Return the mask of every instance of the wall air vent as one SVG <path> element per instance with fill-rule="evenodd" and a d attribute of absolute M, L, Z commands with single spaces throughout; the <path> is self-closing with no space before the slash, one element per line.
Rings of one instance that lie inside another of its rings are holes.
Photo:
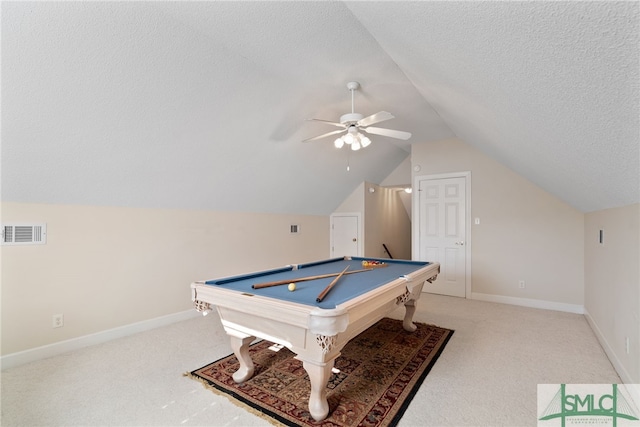
<path fill-rule="evenodd" d="M 2 238 L 1 245 L 23 245 L 46 244 L 46 224 L 44 223 L 35 224 L 19 223 L 13 224 L 1 224 Z"/>

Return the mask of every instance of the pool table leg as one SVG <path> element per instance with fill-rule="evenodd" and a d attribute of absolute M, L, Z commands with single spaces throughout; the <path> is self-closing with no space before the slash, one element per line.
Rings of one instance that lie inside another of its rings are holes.
<path fill-rule="evenodd" d="M 256 338 L 252 336 L 245 337 L 243 338 L 232 335 L 230 335 L 231 346 L 235 355 L 239 362 L 240 366 L 238 370 L 232 375 L 233 379 L 236 383 L 241 383 L 251 378 L 254 373 L 254 365 L 249 353 L 249 344 Z"/>
<path fill-rule="evenodd" d="M 327 384 L 331 374 L 335 359 L 325 363 L 310 362 L 303 360 L 303 366 L 309 376 L 311 387 L 311 391 L 309 399 L 309 411 L 312 417 L 317 421 L 321 421 L 325 419 L 329 412 L 329 407 L 327 399 Z"/>
<path fill-rule="evenodd" d="M 405 307 L 405 316 L 403 322 L 403 327 L 406 331 L 410 332 L 414 332 L 417 328 L 415 324 L 411 321 L 413 320 L 413 316 L 416 310 L 416 300 L 410 299 L 404 303 Z"/>

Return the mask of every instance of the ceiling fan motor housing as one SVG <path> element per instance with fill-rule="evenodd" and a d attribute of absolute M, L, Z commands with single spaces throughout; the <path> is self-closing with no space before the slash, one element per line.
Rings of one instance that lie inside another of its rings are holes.
<path fill-rule="evenodd" d="M 356 123 L 364 117 L 362 114 L 356 113 L 347 113 L 349 114 L 345 114 L 340 117 L 340 123 L 345 124 L 354 124 Z"/>

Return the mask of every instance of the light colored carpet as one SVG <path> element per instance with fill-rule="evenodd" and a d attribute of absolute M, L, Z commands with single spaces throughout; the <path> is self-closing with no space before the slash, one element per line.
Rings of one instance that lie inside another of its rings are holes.
<path fill-rule="evenodd" d="M 214 394 L 195 381 L 182 376 L 182 372 L 191 371 L 230 353 L 231 348 L 215 312 L 206 317 L 190 320 L 103 344 L 3 371 L 1 378 L 1 426 L 270 426 L 268 422 L 232 404 L 225 397 Z M 455 333 L 401 420 L 399 426 L 533 426 L 537 424 L 537 383 L 614 383 L 620 380 L 583 316 L 565 313 L 426 294 L 420 300 L 414 320 L 453 329 Z M 402 318 L 400 309 L 391 317 Z"/>

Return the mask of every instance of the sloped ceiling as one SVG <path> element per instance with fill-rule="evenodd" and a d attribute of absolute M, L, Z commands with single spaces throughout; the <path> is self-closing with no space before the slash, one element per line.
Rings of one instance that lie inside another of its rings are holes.
<path fill-rule="evenodd" d="M 5 201 L 318 214 L 329 214 L 362 180 L 379 183 L 410 154 L 410 144 L 459 137 L 584 212 L 639 202 L 639 132 L 638 43 L 639 3 L 629 2 L 197 2 L 2 2 L 2 197 Z M 385 109 L 397 117 L 379 126 L 413 132 L 408 142 L 377 136 L 369 148 L 353 153 L 334 149 L 331 138 L 304 144 L 300 140 L 335 129 L 305 120 L 313 117 L 336 121 L 352 108 L 346 82 L 355 80 L 363 84 L 355 99 L 355 109 L 366 116 Z"/>

